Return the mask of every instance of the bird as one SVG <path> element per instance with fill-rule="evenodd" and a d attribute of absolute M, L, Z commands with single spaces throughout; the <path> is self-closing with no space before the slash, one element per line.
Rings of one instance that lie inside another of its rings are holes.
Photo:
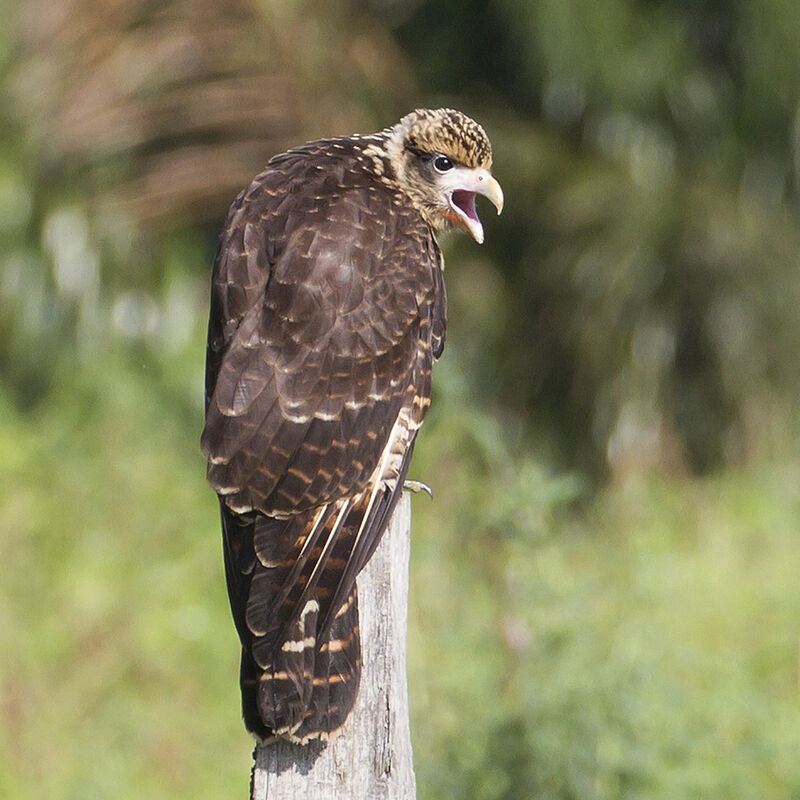
<path fill-rule="evenodd" d="M 492 147 L 482 126 L 456 109 L 416 109 L 383 131 L 313 141 L 276 155 L 232 203 L 221 235 L 212 272 L 205 383 L 206 416 L 200 444 L 207 461 L 207 477 L 220 502 L 226 582 L 234 621 L 242 647 L 240 677 L 244 725 L 259 742 L 279 736 L 299 744 L 328 739 L 341 729 L 356 700 L 361 670 L 356 577 L 375 551 L 403 489 L 425 486 L 406 480 L 415 440 L 430 403 L 432 366 L 445 345 L 447 308 L 442 255 L 436 234 L 460 227 L 481 244 L 485 236 L 474 199 L 482 194 L 501 212 L 504 192 L 492 174 Z"/>

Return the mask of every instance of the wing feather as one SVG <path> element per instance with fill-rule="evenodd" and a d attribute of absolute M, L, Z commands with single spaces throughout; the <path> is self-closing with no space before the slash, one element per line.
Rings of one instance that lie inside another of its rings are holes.
<path fill-rule="evenodd" d="M 243 649 L 242 688 L 246 723 L 259 734 L 268 729 L 301 739 L 328 733 L 342 724 L 354 700 L 360 665 L 355 579 L 376 547 L 402 488 L 416 431 L 428 405 L 430 365 L 444 338 L 443 294 L 438 247 L 418 213 L 357 164 L 352 151 L 322 141 L 278 157 L 233 204 L 220 243 L 213 277 L 207 360 L 207 420 L 201 443 L 209 462 L 208 478 L 221 496 L 229 593 Z"/>

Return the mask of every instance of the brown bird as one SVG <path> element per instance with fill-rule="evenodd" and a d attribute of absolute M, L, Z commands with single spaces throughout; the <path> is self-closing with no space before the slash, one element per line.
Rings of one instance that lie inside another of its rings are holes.
<path fill-rule="evenodd" d="M 232 204 L 219 245 L 213 272 L 206 372 L 206 421 L 201 443 L 208 462 L 208 478 L 220 499 L 227 584 L 234 620 L 242 643 L 241 684 L 245 725 L 258 739 L 280 734 L 298 742 L 327 737 L 342 726 L 354 703 L 361 673 L 356 578 L 375 550 L 403 488 L 416 436 L 430 402 L 431 370 L 445 343 L 446 307 L 442 256 L 434 234 L 454 226 L 466 229 L 480 244 L 484 232 L 475 208 L 475 195 L 485 195 L 501 212 L 504 194 L 491 173 L 491 145 L 480 125 L 456 110 L 416 110 L 380 133 L 314 141 L 276 156 Z"/>

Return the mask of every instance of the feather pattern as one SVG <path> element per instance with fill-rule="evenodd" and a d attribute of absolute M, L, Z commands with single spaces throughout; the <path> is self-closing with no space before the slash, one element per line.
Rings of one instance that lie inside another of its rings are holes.
<path fill-rule="evenodd" d="M 328 736 L 342 725 L 354 702 L 361 670 L 356 577 L 375 549 L 401 491 L 416 434 L 429 400 L 431 365 L 443 344 L 446 312 L 439 251 L 431 229 L 391 181 L 375 172 L 364 148 L 380 146 L 380 136 L 315 142 L 276 157 L 232 205 L 220 243 L 213 276 L 207 358 L 206 423 L 201 442 L 208 461 L 208 479 L 220 496 L 227 581 L 235 623 L 243 646 L 241 678 L 245 723 L 260 738 L 275 732 L 299 741 Z"/>

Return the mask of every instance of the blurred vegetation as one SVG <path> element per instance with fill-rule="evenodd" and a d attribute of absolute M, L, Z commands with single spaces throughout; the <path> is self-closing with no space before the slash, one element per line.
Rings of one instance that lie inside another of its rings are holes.
<path fill-rule="evenodd" d="M 199 452 L 207 283 L 217 234 L 229 201 L 275 151 L 309 137 L 383 128 L 414 106 L 453 104 L 485 123 L 508 202 L 502 218 L 486 219 L 487 243 L 481 250 L 465 237 L 446 240 L 451 332 L 413 472 L 434 486 L 436 501 L 415 500 L 410 627 L 411 696 L 420 798 L 702 798 L 775 800 L 800 797 L 800 595 L 798 418 L 800 97 L 800 7 L 789 0 L 700 3 L 567 0 L 284 2 L 273 0 L 65 0 L 7 0 L 0 8 L 0 460 L 0 653 L 0 797 L 242 797 L 251 749 L 238 717 L 237 648 L 224 593 L 215 506 Z"/>

